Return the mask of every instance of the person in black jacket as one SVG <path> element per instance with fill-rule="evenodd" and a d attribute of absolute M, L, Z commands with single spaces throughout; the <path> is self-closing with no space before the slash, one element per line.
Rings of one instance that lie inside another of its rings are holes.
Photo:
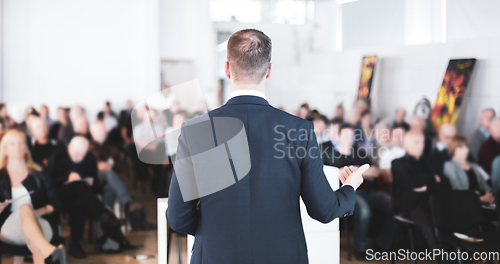
<path fill-rule="evenodd" d="M 430 248 L 433 249 L 440 248 L 434 233 L 430 216 L 429 199 L 431 194 L 435 192 L 446 188 L 446 184 L 441 181 L 441 177 L 434 173 L 427 159 L 423 154 L 424 146 L 424 134 L 411 131 L 405 136 L 404 146 L 407 154 L 401 158 L 397 159 L 392 162 L 391 171 L 393 176 L 392 197 L 393 205 L 396 213 L 415 221 L 423 233 Z"/>
<path fill-rule="evenodd" d="M 40 165 L 44 168 L 47 166 L 49 157 L 61 146 L 57 141 L 48 137 L 48 127 L 45 121 L 40 117 L 32 117 L 30 124 L 30 129 L 33 135 L 31 139 L 30 151 L 32 156 L 33 161 Z"/>
<path fill-rule="evenodd" d="M 99 184 L 99 179 L 97 175 L 97 162 L 94 156 L 88 153 L 89 142 L 84 136 L 75 136 L 70 142 L 67 148 L 56 151 L 50 158 L 47 168 L 47 173 L 52 179 L 58 194 L 63 203 L 63 210 L 69 213 L 70 219 L 69 221 L 71 233 L 71 240 L 69 250 L 69 254 L 76 258 L 85 258 L 86 254 L 80 245 L 83 235 L 85 220 L 90 217 L 100 221 L 105 234 L 126 248 L 130 246 L 128 242 L 121 232 L 117 232 L 119 229 L 120 223 L 112 213 L 107 210 L 98 198 L 96 194 Z"/>
<path fill-rule="evenodd" d="M 25 141 L 26 136 L 22 131 L 12 130 L 5 134 L 0 145 L 0 228 L 0 240 L 5 243 L 20 246 L 27 244 L 33 255 L 34 264 L 51 263 L 60 263 L 65 260 L 65 250 L 63 245 L 55 246 L 49 243 L 54 236 L 51 226 L 47 219 L 51 215 L 60 209 L 60 204 L 50 181 L 46 179 L 39 165 L 33 162 Z"/>

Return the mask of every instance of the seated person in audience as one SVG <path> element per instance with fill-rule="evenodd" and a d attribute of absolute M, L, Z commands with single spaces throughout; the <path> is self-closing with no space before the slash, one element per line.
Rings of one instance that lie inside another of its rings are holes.
<path fill-rule="evenodd" d="M 378 168 L 372 166 L 363 174 L 364 178 L 364 182 L 357 190 L 356 204 L 354 211 L 354 245 L 356 258 L 362 260 L 366 260 L 366 251 L 368 244 L 367 239 L 369 223 L 375 210 L 384 213 L 385 219 L 384 223 L 380 230 L 379 234 L 375 241 L 376 246 L 384 250 L 389 250 L 395 234 L 395 223 L 392 211 L 392 206 L 391 197 L 387 194 L 377 189 L 377 185 L 373 182 L 380 174 Z M 324 145 L 320 146 L 323 160 L 325 164 L 340 168 L 351 165 L 358 166 L 371 163 L 365 151 L 361 148 L 354 146 L 354 132 L 352 127 L 348 124 L 344 124 L 339 129 L 339 144 L 337 149 L 326 149 Z"/>
<path fill-rule="evenodd" d="M 441 190 L 446 189 L 446 185 L 442 184 L 440 176 L 433 173 L 427 157 L 423 155 L 425 136 L 420 132 L 410 131 L 405 135 L 404 146 L 407 154 L 404 157 L 397 159 L 392 162 L 391 172 L 393 177 L 392 194 L 392 199 L 395 212 L 416 222 L 418 226 L 423 233 L 430 249 L 439 249 L 439 244 L 435 235 L 430 215 L 429 199 L 431 194 Z"/>
<path fill-rule="evenodd" d="M 82 136 L 88 139 L 92 139 L 91 138 L 89 131 L 87 118 L 83 115 L 78 115 L 80 116 L 76 116 L 71 119 L 71 123 L 73 128 L 73 133 L 66 137 L 64 141 L 65 145 L 67 146 L 73 137 L 78 135 Z"/>
<path fill-rule="evenodd" d="M 40 117 L 33 117 L 30 123 L 30 129 L 33 135 L 31 142 L 30 150 L 32 155 L 33 161 L 45 168 L 47 166 L 49 157 L 60 147 L 57 141 L 53 139 L 49 139 L 48 134 L 48 128 L 46 122 Z"/>
<path fill-rule="evenodd" d="M 470 153 L 474 159 L 474 161 L 478 161 L 478 154 L 482 143 L 488 139 L 491 135 L 489 131 L 490 124 L 491 120 L 496 116 L 495 110 L 491 108 L 483 109 L 480 119 L 480 124 L 470 137 Z"/>
<path fill-rule="evenodd" d="M 338 147 L 338 140 L 339 128 L 342 124 L 343 123 L 339 120 L 332 120 L 329 125 L 327 129 L 329 140 L 326 141 L 319 145 L 321 146 L 325 149 L 330 149 L 332 150 Z"/>
<path fill-rule="evenodd" d="M 98 113 L 98 119 L 102 120 L 104 123 L 107 132 L 111 131 L 114 128 L 118 125 L 118 122 L 116 113 L 112 110 L 111 105 L 111 104 L 108 100 L 105 104 L 104 110 Z"/>
<path fill-rule="evenodd" d="M 16 128 L 17 124 L 18 125 L 15 120 L 10 117 L 8 113 L 6 104 L 4 103 L 0 103 L 0 119 L 2 123 L 2 126 L 4 130 Z"/>
<path fill-rule="evenodd" d="M 51 156 L 47 169 L 47 174 L 51 177 L 57 192 L 62 202 L 64 210 L 69 213 L 70 237 L 70 241 L 69 254 L 76 258 L 85 258 L 86 254 L 80 244 L 83 237 L 84 227 L 85 221 L 90 218 L 100 221 L 103 232 L 107 236 L 120 244 L 120 247 L 126 249 L 130 247 L 128 240 L 124 237 L 120 230 L 121 223 L 116 218 L 103 204 L 98 198 L 96 193 L 99 186 L 99 179 L 97 175 L 97 162 L 93 155 L 88 153 L 89 142 L 84 136 L 75 136 L 71 140 L 68 146 L 57 151 Z"/>
<path fill-rule="evenodd" d="M 298 112 L 298 116 L 304 119 L 311 120 L 312 122 L 312 116 L 310 111 L 309 104 L 305 103 L 303 104 L 302 104 Z"/>
<path fill-rule="evenodd" d="M 488 174 L 492 174 L 492 165 L 493 161 L 496 157 L 500 155 L 500 118 L 495 118 L 491 121 L 489 130 L 491 135 L 487 140 L 483 142 L 480 148 L 478 157 L 479 159 L 479 163 Z"/>
<path fill-rule="evenodd" d="M 344 108 L 342 104 L 339 104 L 336 109 L 335 117 L 332 120 L 332 122 L 339 123 L 343 123 L 344 121 Z"/>
<path fill-rule="evenodd" d="M 55 192 L 49 180 L 45 178 L 40 166 L 33 162 L 25 141 L 26 137 L 22 131 L 12 130 L 5 134 L 0 145 L 0 184 L 3 188 L 0 194 L 0 240 L 5 243 L 20 246 L 27 245 L 32 253 L 34 264 L 53 263 L 60 263 L 65 257 L 65 250 L 62 244 L 56 247 L 50 243 L 53 233 L 50 223 L 44 218 L 61 208 Z"/>
<path fill-rule="evenodd" d="M 49 110 L 48 106 L 46 105 L 41 105 L 39 113 L 41 118 L 46 122 L 47 126 L 51 126 L 54 122 L 54 120 L 50 119 Z"/>
<path fill-rule="evenodd" d="M 448 161 L 453 157 L 449 155 L 448 146 L 451 140 L 456 134 L 456 129 L 454 125 L 449 123 L 445 123 L 440 126 L 438 134 L 438 139 L 440 139 L 436 143 L 429 156 L 429 161 L 432 167 L 434 173 L 442 175 L 444 163 Z"/>
<path fill-rule="evenodd" d="M 125 208 L 125 213 L 130 216 L 136 217 L 131 222 L 133 229 L 150 229 L 155 227 L 144 219 L 138 219 L 142 223 L 137 223 L 136 215 L 143 207 L 142 205 L 133 200 L 118 174 L 114 169 L 116 167 L 125 167 L 125 163 L 121 156 L 120 150 L 106 141 L 107 135 L 105 124 L 100 119 L 91 126 L 92 141 L 90 141 L 89 153 L 91 153 L 96 158 L 97 162 L 98 174 L 100 186 L 103 191 L 103 203 L 109 208 L 114 208 L 115 201 L 118 200 Z"/>
<path fill-rule="evenodd" d="M 402 126 L 395 126 L 391 132 L 391 144 L 388 148 L 388 150 L 382 153 L 380 160 L 379 167 L 381 171 L 381 175 L 387 183 L 392 183 L 393 179 L 391 169 L 393 160 L 403 157 L 406 153 L 405 148 L 404 150 L 403 144 L 406 132 L 405 128 Z"/>
<path fill-rule="evenodd" d="M 400 127 L 407 131 L 410 129 L 410 125 L 405 121 L 406 114 L 406 110 L 403 108 L 397 108 L 395 112 L 395 120 L 393 126 L 394 127 Z"/>
<path fill-rule="evenodd" d="M 24 121 L 17 126 L 16 129 L 25 133 L 26 134 L 28 139 L 32 137 L 31 131 L 30 131 L 29 127 L 30 121 L 32 117 L 39 117 L 39 113 L 32 107 L 28 107 L 25 111 L 25 114 Z"/>
<path fill-rule="evenodd" d="M 314 128 L 314 132 L 316 133 L 318 144 L 324 143 L 325 142 L 329 140 L 329 136 L 328 133 L 327 128 L 329 125 L 328 119 L 323 115 L 318 115 L 313 121 Z"/>
<path fill-rule="evenodd" d="M 463 136 L 457 135 L 452 138 L 449 144 L 448 149 L 450 155 L 452 159 L 444 164 L 444 175 L 448 178 L 453 190 L 469 190 L 475 192 L 480 196 L 480 200 L 485 203 L 494 203 L 494 198 L 490 187 L 486 182 L 489 177 L 487 173 L 478 165 L 467 161 L 467 158 L 469 153 L 468 140 Z"/>
<path fill-rule="evenodd" d="M 423 155 L 428 156 L 429 156 L 432 150 L 433 146 L 433 141 L 432 137 L 425 133 L 426 129 L 426 124 L 424 120 L 418 116 L 413 116 L 410 121 L 410 130 L 408 131 L 412 131 L 418 133 L 422 133 L 424 136 L 424 148 Z"/>
<path fill-rule="evenodd" d="M 364 110 L 361 114 L 361 118 L 360 122 L 361 134 L 360 132 L 361 139 L 359 140 L 354 139 L 358 144 L 360 146 L 364 148 L 367 152 L 371 153 L 371 149 L 374 148 L 376 141 L 375 134 L 373 126 L 371 122 L 371 115 L 369 111 L 370 110 Z"/>
<path fill-rule="evenodd" d="M 63 142 L 65 138 L 72 134 L 73 134 L 73 129 L 71 123 L 69 119 L 68 111 L 66 108 L 60 107 L 59 107 L 57 111 L 57 121 L 50 126 L 49 131 L 49 138 L 52 139 L 56 140 L 59 142 Z"/>

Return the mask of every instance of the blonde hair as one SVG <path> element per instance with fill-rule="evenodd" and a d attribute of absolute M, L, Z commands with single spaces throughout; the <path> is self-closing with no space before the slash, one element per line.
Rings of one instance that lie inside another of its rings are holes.
<path fill-rule="evenodd" d="M 0 170 L 5 169 L 8 163 L 8 157 L 6 152 L 7 144 L 11 141 L 16 137 L 21 138 L 26 146 L 26 151 L 24 156 L 25 162 L 29 172 L 31 173 L 35 171 L 41 171 L 42 167 L 34 162 L 32 159 L 31 154 L 25 141 L 26 137 L 25 133 L 21 131 L 17 130 L 10 130 L 5 133 L 0 143 Z"/>

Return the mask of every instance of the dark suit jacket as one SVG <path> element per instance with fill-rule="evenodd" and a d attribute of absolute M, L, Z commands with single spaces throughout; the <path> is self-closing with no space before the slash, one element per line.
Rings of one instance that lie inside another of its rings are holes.
<path fill-rule="evenodd" d="M 61 209 L 61 204 L 58 198 L 50 180 L 46 178 L 43 172 L 39 171 L 35 171 L 31 173 L 21 182 L 28 192 L 34 192 L 30 194 L 33 207 L 36 210 L 49 204 L 53 206 L 55 214 L 46 215 L 43 217 L 52 220 L 57 220 L 58 214 L 57 214 Z M 9 175 L 5 168 L 0 171 L 0 202 L 4 202 L 12 199 L 11 183 Z M 0 215 L 0 228 L 4 223 L 5 221 L 11 213 L 12 204 L 9 204 L 2 212 Z"/>
<path fill-rule="evenodd" d="M 81 171 L 76 171 L 82 178 L 89 177 L 93 177 L 93 182 L 92 189 L 96 192 L 98 192 L 99 181 L 98 174 L 97 165 L 97 161 L 95 157 L 91 154 L 87 153 L 83 160 L 78 164 L 74 163 L 71 159 L 66 148 L 61 148 L 53 153 L 49 159 L 46 171 L 47 175 L 52 181 L 56 190 L 56 191 L 60 192 L 63 187 L 68 179 L 69 174 L 72 172 L 74 167 L 78 167 Z"/>
<path fill-rule="evenodd" d="M 448 189 L 448 183 L 444 177 L 441 177 L 441 182 L 437 184 L 433 170 L 428 162 L 428 157 L 423 156 L 418 160 L 409 155 L 406 155 L 401 158 L 392 161 L 391 170 L 393 176 L 392 191 L 392 199 L 395 212 L 402 215 L 409 216 L 412 211 L 419 206 L 428 206 L 429 202 L 429 198 L 432 193 L 439 190 Z M 422 187 L 427 185 L 427 191 L 423 192 L 415 192 L 413 189 Z"/>
<path fill-rule="evenodd" d="M 217 192 L 195 200 L 184 202 L 181 193 L 176 174 L 172 178 L 168 202 L 167 221 L 175 231 L 196 235 L 191 263 L 226 264 L 247 264 L 308 263 L 307 250 L 300 214 L 299 198 L 302 197 L 310 216 L 323 223 L 327 223 L 338 217 L 347 216 L 354 210 L 356 193 L 352 187 L 346 186 L 336 191 L 332 190 L 323 172 L 323 166 L 312 122 L 294 116 L 270 106 L 266 100 L 253 96 L 239 96 L 231 99 L 223 106 L 208 113 L 210 117 L 235 117 L 243 122 L 247 136 L 251 161 L 251 169 L 247 176 L 229 187 Z M 186 138 L 185 127 L 182 127 L 177 154 L 188 151 L 182 148 L 190 148 L 190 138 Z M 295 150 L 301 149 L 301 155 L 288 155 L 288 143 Z M 297 138 L 307 130 L 308 136 L 302 140 Z M 289 132 L 291 136 L 283 138 L 281 132 Z M 304 149 L 308 154 L 303 157 Z M 283 150 L 287 153 L 283 158 Z"/>

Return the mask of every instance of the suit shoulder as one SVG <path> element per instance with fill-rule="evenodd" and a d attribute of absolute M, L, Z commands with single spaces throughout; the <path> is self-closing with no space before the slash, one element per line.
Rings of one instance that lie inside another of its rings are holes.
<path fill-rule="evenodd" d="M 269 108 L 271 109 L 272 113 L 277 115 L 279 117 L 291 122 L 299 124 L 299 126 L 304 127 L 308 127 L 312 126 L 312 122 L 297 116 L 291 114 L 287 112 L 271 106 Z"/>

